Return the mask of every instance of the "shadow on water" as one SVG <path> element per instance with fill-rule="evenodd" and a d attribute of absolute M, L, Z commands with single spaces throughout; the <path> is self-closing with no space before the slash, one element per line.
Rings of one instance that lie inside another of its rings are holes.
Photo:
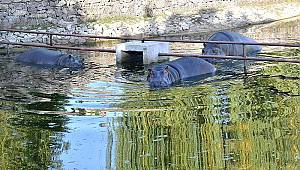
<path fill-rule="evenodd" d="M 69 97 L 65 95 L 56 93 L 50 94 L 41 93 L 37 92 L 31 92 L 30 95 L 41 98 L 45 99 L 49 99 L 46 101 L 41 101 L 35 102 L 25 105 L 25 108 L 29 110 L 33 110 L 50 111 L 64 111 L 64 104 L 65 106 L 68 102 Z"/>
<path fill-rule="evenodd" d="M 0 138 L 1 144 L 0 151 L 3 155 L 0 159 L 0 169 L 142 169 L 266 169 L 297 169 L 299 162 L 299 135 L 300 89 L 300 68 L 298 64 L 259 62 L 249 63 L 247 76 L 243 73 L 240 64 L 232 62 L 215 64 L 219 71 L 215 76 L 190 81 L 162 90 L 150 90 L 146 81 L 147 71 L 148 66 L 140 65 L 130 65 L 116 66 L 113 54 L 73 52 L 84 56 L 88 67 L 81 72 L 75 73 L 66 72 L 59 70 L 39 69 L 15 64 L 12 56 L 1 55 L 0 66 Z M 287 57 L 300 57 L 299 50 L 293 50 L 273 49 L 269 54 Z M 179 47 L 178 51 L 200 50 L 198 46 L 180 45 L 175 43 L 172 48 Z M 263 35 L 257 30 L 249 28 L 251 35 L 260 35 L 262 40 L 266 39 L 267 33 Z M 260 28 L 266 30 L 268 25 Z M 285 35 L 277 35 L 284 39 Z M 279 30 L 284 33 L 284 28 Z"/>

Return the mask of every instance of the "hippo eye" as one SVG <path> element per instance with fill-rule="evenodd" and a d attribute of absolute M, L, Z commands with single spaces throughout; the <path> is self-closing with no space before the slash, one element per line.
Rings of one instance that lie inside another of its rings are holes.
<path fill-rule="evenodd" d="M 151 71 L 149 71 L 147 78 L 148 82 L 149 80 L 149 79 L 153 77 L 153 72 Z"/>
<path fill-rule="evenodd" d="M 218 49 L 213 49 L 213 53 L 215 54 L 219 54 L 220 52 L 220 50 Z"/>
<path fill-rule="evenodd" d="M 148 77 L 152 77 L 153 75 L 153 73 L 151 69 L 148 69 Z"/>
<path fill-rule="evenodd" d="M 165 76 L 169 74 L 169 73 L 168 69 L 165 69 L 163 73 Z"/>

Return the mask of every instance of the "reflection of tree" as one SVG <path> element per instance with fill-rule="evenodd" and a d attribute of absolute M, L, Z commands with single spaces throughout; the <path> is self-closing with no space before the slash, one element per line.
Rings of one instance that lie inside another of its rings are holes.
<path fill-rule="evenodd" d="M 299 95 L 299 65 L 279 64 L 275 66 L 267 67 L 261 71 L 262 76 L 252 76 L 242 80 L 228 80 L 221 82 L 215 82 L 210 85 L 205 85 L 189 87 L 178 87 L 157 91 L 148 91 L 141 89 L 126 92 L 126 97 L 119 107 L 128 110 L 136 110 L 127 112 L 124 117 L 118 119 L 116 129 L 116 168 L 135 169 L 207 169 L 226 168 L 230 169 L 253 168 L 257 169 L 267 167 L 271 169 L 282 168 L 296 168 L 297 164 L 295 158 L 299 152 L 299 136 L 297 132 L 299 125 L 300 100 Z M 215 121 L 223 118 L 221 112 L 229 112 L 230 124 L 225 125 Z M 227 103 L 221 102 L 225 96 Z M 228 89 L 221 94 L 218 93 L 224 89 Z"/>
<path fill-rule="evenodd" d="M 59 132 L 65 131 L 64 126 L 67 118 L 61 116 L 45 115 L 40 115 L 20 114 L 16 114 L 10 111 L 0 111 L 0 130 L 1 128 L 0 137 L 0 150 L 1 154 L 0 161 L 0 169 L 46 169 L 50 167 L 55 168 L 61 168 L 62 164 L 57 158 L 57 157 L 63 150 L 68 149 L 68 143 L 62 143 L 62 136 Z"/>
<path fill-rule="evenodd" d="M 131 97 L 121 104 L 122 108 L 126 109 L 151 110 L 139 112 L 128 112 L 128 117 L 119 118 L 118 122 L 123 128 L 116 128 L 117 140 L 117 156 L 116 160 L 117 168 L 125 167 L 128 169 L 134 169 L 142 167 L 145 169 L 154 169 L 152 168 L 163 169 L 171 168 L 178 169 L 197 169 L 201 167 L 224 167 L 221 132 L 220 126 L 207 122 L 214 122 L 213 118 L 204 115 L 210 115 L 213 111 L 213 100 L 211 97 L 215 90 L 209 86 L 196 86 L 184 88 L 178 87 L 160 91 L 142 91 L 128 92 Z"/>
<path fill-rule="evenodd" d="M 179 169 L 197 169 L 200 167 L 223 167 L 224 164 L 221 137 L 221 131 L 219 126 L 203 123 L 205 122 L 204 118 L 200 116 L 198 118 L 194 115 L 199 115 L 202 113 L 197 111 L 192 112 L 188 112 L 184 111 L 162 111 L 154 112 L 132 113 L 127 113 L 136 115 L 124 119 L 120 119 L 118 123 L 126 126 L 116 129 L 117 138 L 117 168 L 125 167 L 128 169 L 137 169 L 143 167 L 143 169 L 166 169 L 170 168 Z"/>
<path fill-rule="evenodd" d="M 261 73 L 264 76 L 251 77 L 246 80 L 244 84 L 232 86 L 229 95 L 231 101 L 230 110 L 232 119 L 234 123 L 225 129 L 231 133 L 231 141 L 226 142 L 228 146 L 226 151 L 233 158 L 229 162 L 230 166 L 245 168 L 249 168 L 254 167 L 258 169 L 266 167 L 270 169 L 285 168 L 291 169 L 296 168 L 295 156 L 299 150 L 298 144 L 299 140 L 296 130 L 299 126 L 299 114 L 300 109 L 299 86 L 300 81 L 297 77 L 299 76 L 299 65 L 283 64 L 277 64 L 276 66 L 268 67 L 262 70 Z"/>

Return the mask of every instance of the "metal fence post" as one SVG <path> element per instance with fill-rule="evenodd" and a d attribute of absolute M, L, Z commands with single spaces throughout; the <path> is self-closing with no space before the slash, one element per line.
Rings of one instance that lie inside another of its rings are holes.
<path fill-rule="evenodd" d="M 247 55 L 246 57 L 245 44 L 244 43 L 242 44 L 243 50 L 243 57 L 246 59 Z M 244 60 L 244 73 L 247 74 L 247 68 L 246 63 L 247 65 L 247 61 L 248 60 Z"/>
<path fill-rule="evenodd" d="M 51 34 L 49 34 L 50 42 L 50 46 L 53 46 L 53 35 Z"/>
<path fill-rule="evenodd" d="M 7 56 L 9 56 L 9 44 L 8 42 L 6 50 Z"/>

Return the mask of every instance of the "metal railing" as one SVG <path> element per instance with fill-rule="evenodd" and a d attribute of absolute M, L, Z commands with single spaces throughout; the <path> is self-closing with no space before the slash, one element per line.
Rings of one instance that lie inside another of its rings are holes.
<path fill-rule="evenodd" d="M 300 49 L 300 44 L 282 43 L 256 43 L 242 42 L 222 41 L 215 41 L 195 40 L 180 40 L 166 39 L 152 38 L 148 38 L 144 37 L 140 38 L 121 36 L 120 37 L 108 36 L 89 35 L 75 34 L 59 33 L 47 32 L 43 32 L 26 30 L 8 29 L 0 29 L 0 32 L 18 32 L 22 33 L 39 34 L 48 35 L 50 40 L 50 45 L 53 45 L 53 36 L 64 36 L 77 37 L 86 38 L 105 39 L 125 40 L 150 41 L 169 42 L 189 43 L 208 43 L 227 44 L 231 44 L 250 45 L 254 45 L 269 46 L 273 46 L 292 47 L 299 47 Z"/>
<path fill-rule="evenodd" d="M 247 57 L 245 51 L 245 45 L 275 46 L 300 48 L 300 44 L 278 43 L 251 43 L 243 42 L 221 41 L 216 41 L 194 40 L 176 40 L 170 39 L 148 38 L 122 37 L 104 36 L 90 35 L 70 34 L 62 33 L 42 32 L 25 30 L 7 29 L 0 29 L 0 32 L 15 32 L 35 34 L 39 34 L 48 35 L 50 40 L 49 45 L 42 44 L 26 43 L 8 42 L 4 41 L 0 41 L 0 44 L 15 45 L 27 46 L 38 47 L 51 48 L 62 49 L 66 49 L 86 51 L 105 52 L 114 53 L 117 51 L 114 49 L 107 49 L 93 48 L 77 47 L 61 46 L 57 46 L 53 45 L 53 36 L 68 36 L 86 38 L 106 39 L 127 40 L 135 40 L 144 42 L 147 41 L 170 42 L 189 43 L 205 43 L 228 44 L 237 44 L 243 46 L 243 56 L 221 56 L 211 55 L 189 54 L 167 53 L 160 53 L 159 56 L 164 56 L 185 57 L 190 56 L 202 58 L 228 59 L 238 60 L 242 60 L 246 61 L 249 60 L 264 61 L 285 62 L 296 63 L 300 63 L 300 60 L 294 59 L 279 58 L 263 57 Z"/>
<path fill-rule="evenodd" d="M 44 48 L 61 49 L 77 50 L 82 51 L 88 51 L 103 52 L 114 53 L 117 51 L 114 49 L 108 49 L 94 48 L 78 47 L 61 46 L 54 46 L 42 44 L 32 43 L 20 43 L 14 42 L 0 41 L 0 44 L 12 45 L 16 45 L 32 47 L 40 47 Z"/>
<path fill-rule="evenodd" d="M 212 55 L 208 55 L 192 54 L 174 53 L 159 53 L 159 56 L 165 56 L 182 57 L 193 57 L 204 58 L 221 59 L 227 59 L 240 60 L 244 60 L 261 61 L 265 61 L 282 62 L 299 63 L 300 63 L 300 60 L 294 59 L 279 58 L 269 57 L 252 57 L 234 56 L 226 56 Z"/>

